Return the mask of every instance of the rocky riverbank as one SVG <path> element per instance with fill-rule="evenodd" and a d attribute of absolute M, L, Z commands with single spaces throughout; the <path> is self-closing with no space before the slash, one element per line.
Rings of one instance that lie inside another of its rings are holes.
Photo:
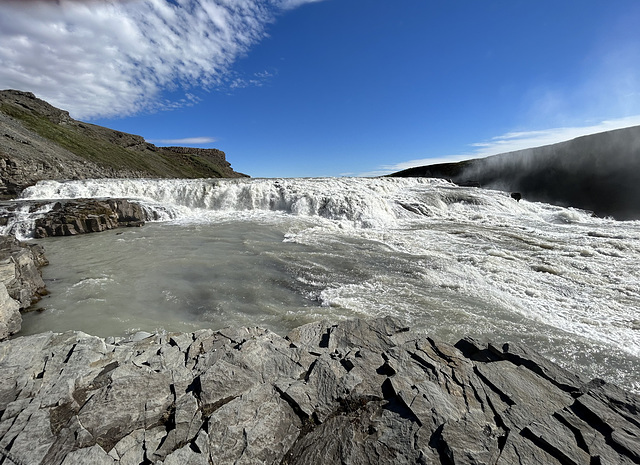
<path fill-rule="evenodd" d="M 640 398 L 601 381 L 586 382 L 519 345 L 494 346 L 464 339 L 454 347 L 413 332 L 392 318 L 373 320 L 351 320 L 334 325 L 322 321 L 295 329 L 285 338 L 259 328 L 207 330 L 184 334 L 139 334 L 127 339 L 103 339 L 76 332 L 29 336 L 0 343 L 0 453 L 17 464 L 95 464 L 132 463 L 197 464 L 255 463 L 304 464 L 320 463 L 529 464 L 640 464 Z"/>

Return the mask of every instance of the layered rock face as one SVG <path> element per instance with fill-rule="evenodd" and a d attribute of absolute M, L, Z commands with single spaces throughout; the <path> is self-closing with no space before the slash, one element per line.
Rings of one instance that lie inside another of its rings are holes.
<path fill-rule="evenodd" d="M 17 464 L 109 464 L 118 463 L 211 464 L 243 463 L 296 464 L 333 463 L 356 464 L 376 463 L 473 464 L 631 464 L 640 462 L 640 399 L 600 381 L 586 382 L 522 347 L 511 345 L 500 347 L 464 340 L 454 347 L 410 331 L 393 318 L 373 320 L 353 320 L 334 325 L 320 321 L 293 330 L 286 339 L 263 329 L 204 330 L 189 334 L 139 334 L 127 339 L 103 339 L 76 332 L 60 334 L 45 333 L 0 343 L 0 371 L 5 379 L 0 385 L 0 453 Z"/>
<path fill-rule="evenodd" d="M 36 239 L 54 236 L 69 236 L 86 233 L 97 232 L 123 227 L 142 226 L 145 222 L 158 219 L 157 212 L 146 211 L 138 202 L 125 199 L 107 199 L 103 200 L 89 199 L 58 200 L 49 211 L 42 213 L 42 209 L 48 202 L 37 201 L 9 202 L 0 202 L 0 226 L 4 226 L 10 229 L 18 222 L 23 214 L 21 210 L 26 208 L 37 217 L 34 221 L 32 234 Z"/>
<path fill-rule="evenodd" d="M 20 312 L 39 300 L 47 292 L 40 272 L 40 267 L 47 264 L 42 247 L 35 245 L 28 245 L 21 243 L 12 237 L 0 236 L 0 340 L 4 339 L 20 330 L 22 321 Z"/>
<path fill-rule="evenodd" d="M 52 210 L 45 217 L 37 219 L 35 223 L 35 238 L 42 238 L 52 236 L 67 236 L 95 232 L 100 232 L 121 227 L 142 226 L 147 220 L 156 218 L 149 217 L 138 203 L 123 199 L 111 199 L 102 201 L 90 199 L 81 199 L 79 200 L 68 200 L 56 202 Z"/>

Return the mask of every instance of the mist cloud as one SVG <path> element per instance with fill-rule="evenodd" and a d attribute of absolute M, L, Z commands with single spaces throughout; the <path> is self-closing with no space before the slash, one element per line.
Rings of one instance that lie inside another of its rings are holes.
<path fill-rule="evenodd" d="M 598 123 L 584 126 L 551 128 L 543 130 L 510 132 L 494 137 L 490 140 L 470 144 L 471 149 L 463 153 L 448 155 L 441 155 L 405 161 L 394 164 L 384 165 L 373 171 L 366 173 L 361 173 L 362 176 L 380 176 L 415 167 L 445 163 L 452 163 L 470 159 L 483 158 L 488 156 L 531 148 L 554 144 L 587 135 L 640 125 L 640 115 L 603 121 Z"/>
<path fill-rule="evenodd" d="M 179 97 L 164 101 L 162 91 L 174 91 L 188 95 L 188 90 L 197 87 L 211 88 L 224 85 L 232 64 L 265 36 L 267 27 L 281 11 L 321 0 L 161 0 L 81 0 L 35 1 L 0 3 L 0 88 L 12 88 L 32 92 L 55 106 L 68 110 L 74 118 L 86 118 L 125 116 L 145 111 L 191 105 L 194 99 Z"/>

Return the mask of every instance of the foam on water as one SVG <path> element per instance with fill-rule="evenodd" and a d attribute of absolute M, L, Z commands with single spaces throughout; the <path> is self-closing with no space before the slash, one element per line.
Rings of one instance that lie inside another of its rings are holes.
<path fill-rule="evenodd" d="M 105 270 L 110 259 L 119 262 L 103 275 L 81 267 L 63 283 L 72 293 L 68 301 L 54 304 L 56 296 L 43 300 L 43 308 L 56 307 L 58 320 L 73 302 L 111 312 L 109 305 L 124 308 L 119 331 L 152 328 L 146 318 L 170 328 L 217 327 L 233 324 L 262 324 L 282 333 L 294 326 L 319 318 L 393 315 L 451 342 L 470 333 L 498 340 L 523 340 L 548 356 L 588 374 L 608 377 L 639 391 L 634 370 L 640 360 L 640 222 L 621 222 L 593 217 L 586 211 L 511 199 L 508 193 L 456 186 L 441 180 L 397 178 L 367 179 L 119 180 L 42 182 L 24 192 L 24 198 L 44 200 L 91 197 L 137 198 L 149 209 L 161 209 L 169 222 L 124 233 L 44 241 L 56 260 L 62 260 L 70 242 L 87 245 L 82 254 L 88 263 Z M 134 300 L 139 300 L 138 317 L 132 317 Z M 138 287 L 131 287 L 131 276 L 138 276 Z M 151 295 L 141 297 L 147 287 Z"/>

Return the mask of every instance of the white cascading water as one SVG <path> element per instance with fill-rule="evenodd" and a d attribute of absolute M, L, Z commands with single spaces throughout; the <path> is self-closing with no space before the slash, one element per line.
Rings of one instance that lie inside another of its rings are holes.
<path fill-rule="evenodd" d="M 161 212 L 164 222 L 138 229 L 42 241 L 53 264 L 44 272 L 50 277 L 52 295 L 40 304 L 43 314 L 25 318 L 26 331 L 76 329 L 97 333 L 163 328 L 168 330 L 256 323 L 281 332 L 313 319 L 392 315 L 451 342 L 468 334 L 500 341 L 522 340 L 558 362 L 592 376 L 604 376 L 635 390 L 640 390 L 634 371 L 640 358 L 640 222 L 621 222 L 593 217 L 588 212 L 509 198 L 509 193 L 460 187 L 441 180 L 402 178 L 333 178 L 323 179 L 125 180 L 45 181 L 24 191 L 23 199 L 47 201 L 56 199 L 112 197 L 138 199 L 149 209 Z M 24 230 L 39 212 L 26 213 L 20 220 Z M 67 257 L 71 241 L 75 255 L 82 254 L 81 264 Z M 145 319 L 155 311 L 153 328 Z M 113 327 L 104 322 L 113 311 Z"/>
<path fill-rule="evenodd" d="M 349 221 L 364 227 L 377 225 L 395 217 L 390 204 L 397 192 L 417 182 L 400 179 L 374 180 L 344 179 L 241 179 L 153 180 L 149 179 L 113 180 L 108 179 L 75 181 L 71 182 L 43 181 L 23 192 L 22 198 L 47 200 L 83 198 L 120 198 L 137 199 L 148 202 L 150 206 L 161 205 L 165 208 L 174 208 L 170 215 L 175 219 L 201 215 L 203 211 L 226 212 L 259 211 L 277 211 L 306 216 L 318 216 L 330 219 Z M 443 182 L 426 180 L 419 183 L 424 184 Z"/>

